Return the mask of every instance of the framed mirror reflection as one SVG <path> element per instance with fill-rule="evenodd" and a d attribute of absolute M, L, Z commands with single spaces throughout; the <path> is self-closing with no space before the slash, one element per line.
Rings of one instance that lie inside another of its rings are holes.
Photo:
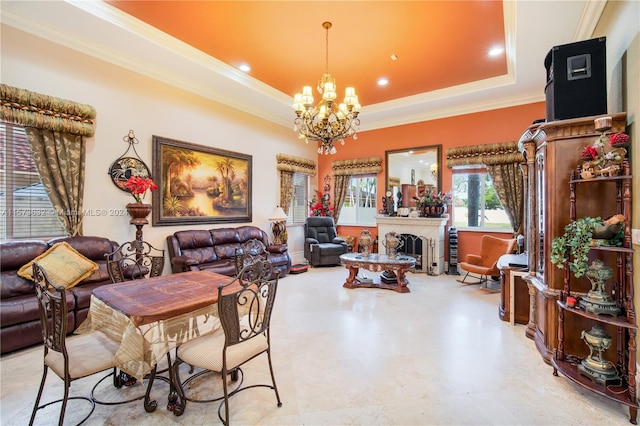
<path fill-rule="evenodd" d="M 442 187 L 442 145 L 425 146 L 385 151 L 385 183 L 386 193 L 390 192 L 393 196 L 394 211 L 402 207 L 415 207 L 414 197 L 425 191 L 440 191 Z"/>

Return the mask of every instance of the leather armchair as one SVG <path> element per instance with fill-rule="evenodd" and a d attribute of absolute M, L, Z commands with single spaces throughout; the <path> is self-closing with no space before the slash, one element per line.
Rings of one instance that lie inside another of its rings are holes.
<path fill-rule="evenodd" d="M 310 217 L 306 219 L 304 229 L 305 238 L 304 247 L 304 256 L 309 262 L 311 266 L 340 265 L 340 255 L 348 252 L 348 246 L 345 240 L 337 236 L 337 234 L 333 218 L 329 217 Z"/>
<path fill-rule="evenodd" d="M 488 235 L 483 235 L 481 242 L 479 254 L 467 254 L 464 261 L 459 264 L 460 268 L 467 272 L 464 278 L 458 281 L 465 284 L 484 284 L 483 288 L 488 289 L 487 282 L 489 276 L 499 276 L 500 272 L 497 266 L 498 259 L 503 255 L 512 253 L 517 239 L 502 239 Z M 479 281 L 469 282 L 464 280 L 471 274 L 475 274 L 480 276 Z"/>

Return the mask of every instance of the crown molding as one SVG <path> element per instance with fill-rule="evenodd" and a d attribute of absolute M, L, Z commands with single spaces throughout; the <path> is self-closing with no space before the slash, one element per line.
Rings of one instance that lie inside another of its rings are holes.
<path fill-rule="evenodd" d="M 594 0 L 585 2 L 573 39 L 575 41 L 579 41 L 591 39 L 600 18 L 607 4 L 607 0 Z"/>
<path fill-rule="evenodd" d="M 282 126 L 292 128 L 293 114 L 291 97 L 220 61 L 178 40 L 102 1 L 69 0 L 64 2 L 37 2 L 1 1 L 2 23 L 148 77 Z M 516 19 L 520 6 L 517 2 L 505 1 L 503 9 L 506 40 L 505 52 L 507 64 L 507 74 L 493 78 L 365 106 L 361 110 L 362 123 L 361 131 L 370 130 L 543 101 L 542 93 L 522 94 L 516 90 Z M 606 1 L 588 2 L 584 5 L 580 28 L 594 27 Z"/>
<path fill-rule="evenodd" d="M 414 114 L 402 115 L 388 115 L 389 118 L 379 118 L 372 120 L 366 125 L 361 125 L 360 132 L 415 123 L 481 112 L 546 101 L 544 95 L 537 92 L 518 96 L 510 96 L 498 99 L 489 99 L 482 101 L 471 103 L 458 104 L 453 106 L 441 108 L 436 108 L 432 107 L 428 109 Z"/>
<path fill-rule="evenodd" d="M 291 123 L 285 120 L 284 111 L 291 112 L 290 99 L 281 92 L 158 30 L 104 2 L 66 1 L 63 13 L 54 14 L 28 7 L 30 2 L 24 2 L 24 8 L 21 2 L 1 2 L 2 23 L 85 54 L 121 67 L 272 122 L 290 127 Z M 72 25 L 79 20 L 86 22 L 85 27 L 106 27 L 111 37 L 100 37 L 104 32 L 95 32 L 92 36 L 80 26 Z M 128 45 L 126 49 L 119 42 L 126 38 Z M 45 2 L 40 9 L 48 7 Z"/>

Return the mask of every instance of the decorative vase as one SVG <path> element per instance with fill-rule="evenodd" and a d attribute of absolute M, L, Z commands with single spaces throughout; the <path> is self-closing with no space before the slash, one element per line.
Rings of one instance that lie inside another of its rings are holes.
<path fill-rule="evenodd" d="M 362 252 L 362 257 L 370 257 L 370 248 L 373 243 L 373 239 L 372 235 L 369 230 L 365 228 L 360 234 L 360 238 L 358 244 Z"/>
<path fill-rule="evenodd" d="M 397 250 L 402 247 L 404 243 L 401 238 L 400 234 L 396 233 L 395 231 L 391 231 L 385 235 L 385 241 L 383 241 L 383 244 L 386 248 L 387 255 L 389 259 L 395 259 L 397 254 Z"/>
<path fill-rule="evenodd" d="M 619 232 L 621 227 L 621 223 L 615 223 L 617 224 L 609 225 L 595 226 L 592 235 L 592 239 L 606 240 L 610 240 L 614 238 Z"/>
<path fill-rule="evenodd" d="M 601 117 L 594 119 L 594 126 L 596 131 L 600 132 L 604 132 L 610 129 L 612 125 L 612 117 L 608 116 L 604 116 L 606 117 Z"/>
<path fill-rule="evenodd" d="M 578 366 L 579 373 L 589 378 L 596 383 L 604 385 L 613 384 L 619 384 L 620 380 L 614 365 L 609 361 L 604 358 L 603 354 L 611 345 L 613 341 L 611 337 L 599 326 L 595 325 L 589 331 L 583 330 L 581 333 L 581 338 L 589 348 L 590 354 L 585 358 L 581 362 Z"/>
<path fill-rule="evenodd" d="M 126 205 L 127 211 L 131 217 L 130 224 L 137 225 L 145 225 L 149 223 L 147 217 L 151 212 L 152 208 L 151 204 L 139 203 L 130 203 Z"/>
<path fill-rule="evenodd" d="M 580 298 L 579 306 L 587 312 L 598 314 L 610 315 L 614 317 L 620 314 L 620 310 L 616 303 L 609 294 L 606 289 L 606 281 L 613 277 L 613 270 L 598 259 L 594 259 L 585 275 L 591 283 L 592 287 L 585 297 Z"/>
<path fill-rule="evenodd" d="M 426 205 L 422 207 L 422 217 L 441 218 L 445 212 L 446 214 L 447 208 L 447 204 L 432 204 L 430 205 Z"/>

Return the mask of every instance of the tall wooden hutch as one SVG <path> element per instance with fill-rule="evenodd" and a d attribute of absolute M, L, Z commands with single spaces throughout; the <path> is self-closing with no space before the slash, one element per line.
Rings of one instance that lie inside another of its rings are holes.
<path fill-rule="evenodd" d="M 526 160 L 524 170 L 526 194 L 526 241 L 530 273 L 524 277 L 529 289 L 530 299 L 530 316 L 526 334 L 533 339 L 544 360 L 576 383 L 597 393 L 619 401 L 630 407 L 631 421 L 635 424 L 637 409 L 635 390 L 635 342 L 636 331 L 632 276 L 630 232 L 631 204 L 629 167 L 624 168 L 626 176 L 615 179 L 597 178 L 585 183 L 576 184 L 577 169 L 581 162 L 581 153 L 586 146 L 592 145 L 600 136 L 593 121 L 598 115 L 530 125 L 518 142 Z M 591 285 L 585 277 L 577 279 L 564 269 L 559 269 L 549 261 L 552 240 L 564 233 L 565 226 L 576 217 L 576 207 L 579 217 L 587 216 L 607 218 L 618 213 L 624 213 L 626 220 L 625 249 L 617 252 L 613 250 L 591 250 L 589 256 L 591 261 L 598 258 L 614 268 L 614 284 L 608 284 L 617 299 L 623 303 L 631 297 L 631 304 L 623 308 L 628 315 L 615 319 L 568 309 L 565 302 L 568 295 L 585 295 Z M 615 392 L 580 375 L 572 365 L 589 354 L 589 349 L 581 338 L 581 331 L 588 330 L 595 325 L 601 325 L 615 341 L 606 355 L 621 371 L 623 378 L 621 397 Z M 625 131 L 626 113 L 606 114 L 612 117 L 611 133 Z"/>

